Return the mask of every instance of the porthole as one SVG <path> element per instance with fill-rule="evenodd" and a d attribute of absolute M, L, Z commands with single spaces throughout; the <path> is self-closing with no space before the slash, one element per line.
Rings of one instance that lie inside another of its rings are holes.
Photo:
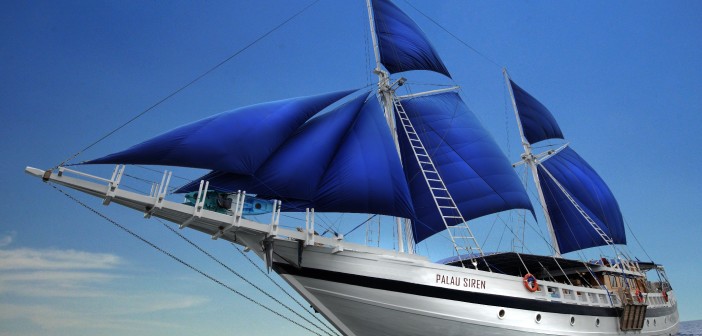
<path fill-rule="evenodd" d="M 572 327 L 575 323 L 575 318 L 576 317 L 572 316 L 570 318 L 570 324 Z"/>
<path fill-rule="evenodd" d="M 499 319 L 503 319 L 505 317 L 505 313 L 506 313 L 504 309 L 501 309 L 498 313 L 498 317 Z"/>
<path fill-rule="evenodd" d="M 646 326 L 649 327 L 650 325 L 650 320 L 648 319 L 646 319 Z"/>
<path fill-rule="evenodd" d="M 596 320 L 596 327 L 599 327 L 600 325 L 600 320 L 598 317 Z"/>
<path fill-rule="evenodd" d="M 540 323 L 542 319 L 542 318 L 541 314 L 537 314 L 535 318 L 536 323 Z"/>
<path fill-rule="evenodd" d="M 658 325 L 657 324 L 657 322 L 655 318 L 653 321 L 654 326 Z"/>

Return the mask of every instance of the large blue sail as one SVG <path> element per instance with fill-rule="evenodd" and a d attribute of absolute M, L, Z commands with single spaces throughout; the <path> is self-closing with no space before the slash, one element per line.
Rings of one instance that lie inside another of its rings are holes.
<path fill-rule="evenodd" d="M 597 173 L 572 149 L 567 147 L 540 163 L 538 167 L 539 180 L 554 231 L 561 254 L 591 247 L 602 246 L 607 244 L 561 190 L 544 169 L 548 171 L 597 225 L 612 239 L 615 244 L 626 244 L 626 239 L 623 219 L 617 202 L 609 188 Z"/>
<path fill-rule="evenodd" d="M 414 70 L 429 70 L 451 77 L 448 71 L 421 29 L 403 12 L 389 0 L 372 0 L 373 15 L 378 41 L 381 63 L 392 73 Z"/>
<path fill-rule="evenodd" d="M 403 100 L 402 104 L 419 136 L 465 220 L 468 220 L 510 209 L 528 209 L 533 212 L 532 205 L 524 188 L 508 160 L 494 140 L 464 103 L 457 93 L 451 92 Z M 405 175 L 409 184 L 415 211 L 414 234 L 417 242 L 445 229 L 444 225 L 408 141 L 407 136 L 402 127 L 398 127 L 399 137 Z"/>
<path fill-rule="evenodd" d="M 564 138 L 559 126 L 552 114 L 546 107 L 510 79 L 509 81 L 525 137 L 530 144 L 533 144 L 543 140 L 557 138 L 562 139 Z"/>
<path fill-rule="evenodd" d="M 249 175 L 255 172 L 264 161 L 294 132 L 311 117 L 328 106 L 354 91 L 349 90 L 271 102 L 241 108 L 212 116 L 177 128 L 120 152 L 86 162 L 91 164 L 106 163 L 166 165 L 211 169 L 233 173 Z M 256 146 L 249 145 L 255 141 Z"/>
<path fill-rule="evenodd" d="M 411 201 L 396 149 L 377 99 L 365 94 L 327 113 L 316 116 L 304 124 L 275 151 L 253 175 L 248 176 L 217 171 L 202 177 L 210 182 L 211 188 L 222 191 L 244 190 L 259 197 L 279 199 L 283 201 L 284 211 L 303 211 L 307 207 L 323 212 L 375 213 L 410 218 L 414 217 Z M 192 183 L 181 188 L 179 192 L 197 191 L 197 185 Z"/>

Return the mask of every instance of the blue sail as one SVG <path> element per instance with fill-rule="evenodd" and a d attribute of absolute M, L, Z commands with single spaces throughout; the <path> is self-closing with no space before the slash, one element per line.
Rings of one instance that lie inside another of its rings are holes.
<path fill-rule="evenodd" d="M 567 147 L 542 162 L 538 167 L 539 179 L 560 251 L 564 253 L 607 244 L 586 220 L 548 174 L 544 171 L 544 167 L 553 176 L 590 218 L 612 239 L 615 244 L 626 244 L 626 237 L 622 215 L 617 202 L 609 188 L 597 173 L 572 149 Z"/>
<path fill-rule="evenodd" d="M 489 214 L 511 209 L 529 209 L 533 212 L 532 205 L 524 188 L 508 160 L 494 140 L 464 103 L 457 93 L 452 92 L 403 100 L 402 104 L 419 136 L 465 220 L 473 219 Z M 445 228 L 414 155 L 406 134 L 402 127 L 398 127 L 399 137 L 405 175 L 409 184 L 415 211 L 414 228 L 415 241 L 419 242 Z"/>
<path fill-rule="evenodd" d="M 421 29 L 403 12 L 389 0 L 372 0 L 373 15 L 378 41 L 381 62 L 389 72 L 394 73 L 412 70 L 429 70 L 451 77 L 448 71 Z"/>
<path fill-rule="evenodd" d="M 90 164 L 115 163 L 128 164 L 146 164 L 178 166 L 211 169 L 240 174 L 249 175 L 255 172 L 282 143 L 306 121 L 311 117 L 328 106 L 354 91 L 349 90 L 271 102 L 241 108 L 219 114 L 182 126 L 120 152 L 86 162 Z"/>
<path fill-rule="evenodd" d="M 300 211 L 307 207 L 323 212 L 375 213 L 410 218 L 414 217 L 411 201 L 396 149 L 377 99 L 366 94 L 358 97 L 330 112 L 314 117 L 304 124 L 274 153 L 267 160 L 253 175 L 249 176 L 218 171 L 210 173 L 202 178 L 208 180 L 212 188 L 222 191 L 244 190 L 259 197 L 282 199 L 285 211 Z M 192 183 L 177 190 L 181 192 L 197 190 L 196 184 Z"/>
<path fill-rule="evenodd" d="M 546 107 L 510 79 L 509 82 L 511 86 L 519 117 L 525 137 L 530 144 L 533 144 L 543 140 L 557 138 L 562 139 L 564 138 L 559 126 L 552 114 Z"/>

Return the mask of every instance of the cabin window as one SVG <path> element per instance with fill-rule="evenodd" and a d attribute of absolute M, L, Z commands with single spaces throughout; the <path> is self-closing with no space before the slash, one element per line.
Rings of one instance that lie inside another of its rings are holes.
<path fill-rule="evenodd" d="M 598 317 L 596 320 L 596 327 L 599 327 L 600 325 L 600 320 Z"/>
<path fill-rule="evenodd" d="M 501 309 L 498 313 L 498 318 L 502 319 L 504 318 L 506 313 L 504 309 Z"/>
<path fill-rule="evenodd" d="M 575 292 L 569 289 L 563 288 L 562 290 L 563 294 L 563 298 L 572 300 L 576 300 L 576 298 L 574 293 Z"/>
<path fill-rule="evenodd" d="M 576 317 L 572 316 L 570 318 L 570 324 L 572 327 L 575 323 L 575 318 Z"/>
<path fill-rule="evenodd" d="M 541 314 L 537 314 L 535 318 L 535 321 L 538 323 L 540 323 L 542 318 Z"/>
<path fill-rule="evenodd" d="M 586 295 L 582 292 L 576 292 L 576 293 L 578 300 L 585 302 L 589 301 L 588 300 Z"/>
<path fill-rule="evenodd" d="M 559 293 L 558 288 L 552 287 L 548 287 L 548 291 L 550 296 L 554 298 L 560 298 L 560 294 Z"/>
<path fill-rule="evenodd" d="M 598 303 L 598 300 L 596 294 L 592 293 L 588 293 L 589 301 L 593 303 Z"/>

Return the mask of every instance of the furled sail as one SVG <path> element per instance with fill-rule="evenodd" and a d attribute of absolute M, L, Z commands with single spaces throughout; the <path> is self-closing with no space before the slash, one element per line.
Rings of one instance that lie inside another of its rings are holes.
<path fill-rule="evenodd" d="M 381 62 L 391 73 L 413 70 L 429 70 L 451 77 L 445 66 L 421 29 L 401 10 L 394 4 L 387 0 L 372 0 L 373 15 L 376 31 Z"/>
<path fill-rule="evenodd" d="M 546 107 L 510 79 L 509 81 L 521 123 L 524 136 L 531 145 L 543 140 L 556 138 L 560 139 L 564 138 L 559 126 L 552 114 Z"/>
<path fill-rule="evenodd" d="M 201 178 L 209 181 L 212 189 L 231 192 L 241 190 L 263 197 L 283 200 L 283 211 L 302 211 L 309 207 L 321 212 L 375 213 L 410 218 L 414 217 L 411 201 L 396 149 L 377 99 L 366 93 L 328 112 L 316 116 L 298 128 L 275 152 L 268 156 L 263 164 L 251 175 L 234 174 L 223 171 L 215 171 Z M 179 189 L 178 193 L 197 190 L 197 183 L 191 183 Z M 250 141 L 247 146 L 258 147 L 256 141 Z M 268 134 L 260 134 L 261 139 Z"/>
<path fill-rule="evenodd" d="M 617 202 L 609 188 L 597 173 L 572 149 L 566 147 L 542 162 L 538 167 L 539 179 L 559 248 L 561 253 L 565 253 L 592 247 L 607 245 L 605 241 L 578 210 L 553 180 L 554 177 L 579 206 L 615 244 L 626 244 L 626 239 L 623 219 Z"/>
<path fill-rule="evenodd" d="M 510 163 L 491 136 L 481 125 L 479 121 L 455 92 L 418 97 L 402 101 L 405 110 L 421 140 L 465 220 L 468 220 L 510 209 L 528 209 L 533 212 L 532 205 L 521 182 L 513 170 Z M 446 230 L 405 133 L 401 126 L 398 131 L 405 175 L 410 188 L 416 216 L 414 224 L 415 241 L 419 242 L 435 233 Z"/>
<path fill-rule="evenodd" d="M 283 142 L 310 118 L 323 109 L 354 91 L 354 90 L 327 93 L 314 96 L 294 98 L 249 106 L 222 113 L 182 126 L 120 152 L 86 162 L 90 164 L 108 163 L 164 165 L 211 169 L 246 175 L 253 174 Z M 249 144 L 256 142 L 255 147 Z"/>

